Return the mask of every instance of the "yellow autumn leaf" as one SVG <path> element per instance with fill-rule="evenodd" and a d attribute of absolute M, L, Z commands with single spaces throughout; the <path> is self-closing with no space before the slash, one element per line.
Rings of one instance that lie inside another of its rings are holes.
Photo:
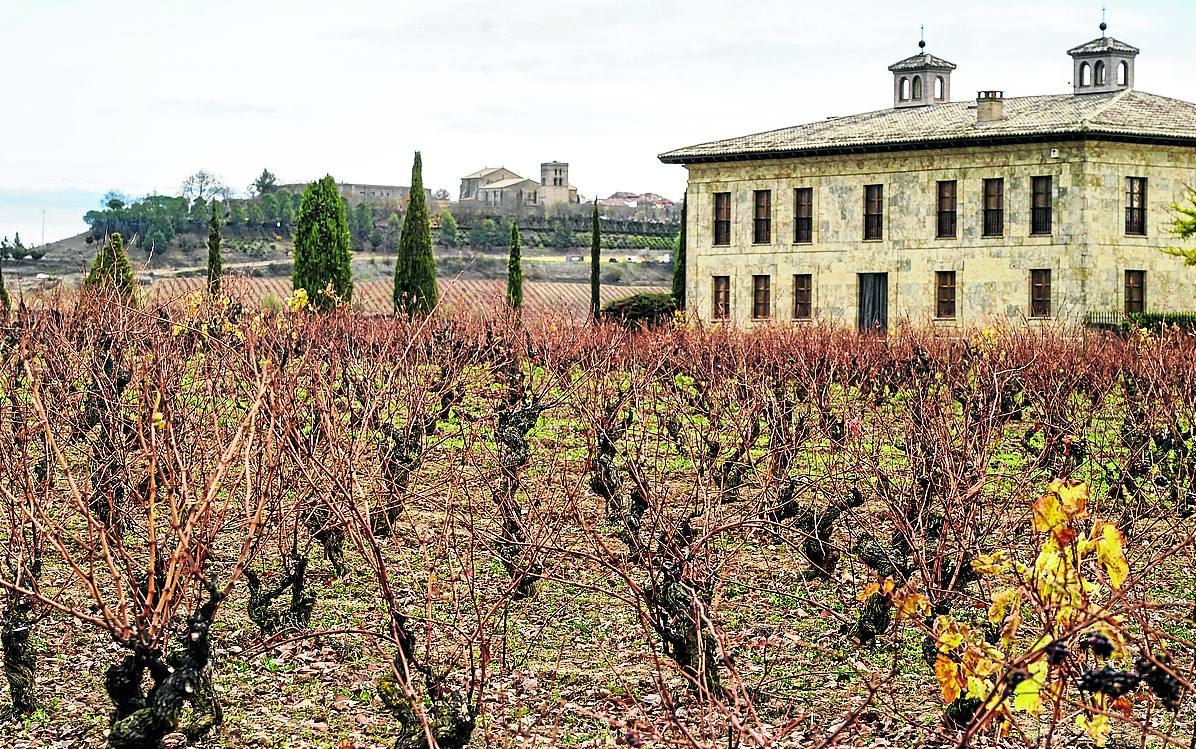
<path fill-rule="evenodd" d="M 1060 546 L 1066 546 L 1074 539 L 1076 534 L 1070 523 L 1070 518 L 1065 511 L 1058 495 L 1052 492 L 1043 496 L 1032 505 L 1033 526 L 1036 531 L 1042 533 L 1049 533 L 1052 539 Z"/>
<path fill-rule="evenodd" d="M 984 646 L 970 645 L 965 649 L 960 659 L 965 673 L 981 677 L 986 677 L 994 674 L 1000 670 L 1000 661 L 1004 658 L 1004 654 L 997 650 L 991 649 L 985 644 Z"/>
<path fill-rule="evenodd" d="M 858 600 L 864 601 L 876 593 L 882 593 L 886 595 L 891 595 L 896 586 L 892 578 L 886 578 L 883 582 L 879 583 L 874 582 L 867 585 L 864 589 L 858 596 Z"/>
<path fill-rule="evenodd" d="M 1013 588 L 1003 588 L 993 592 L 988 616 L 990 623 L 998 623 L 1003 621 L 1011 608 L 1020 604 L 1020 595 L 1018 590 Z"/>
<path fill-rule="evenodd" d="M 1098 560 L 1108 575 L 1112 586 L 1119 590 L 1129 575 L 1129 567 L 1124 555 L 1124 537 L 1120 530 L 1111 523 L 1104 522 L 1096 525 L 1093 530 L 1092 538 L 1095 542 Z"/>
<path fill-rule="evenodd" d="M 1033 517 L 1033 526 L 1035 531 L 1042 533 L 1050 532 L 1056 527 L 1067 522 L 1067 518 L 1063 511 L 1059 497 L 1054 493 L 1048 493 L 1036 501 L 1032 507 Z"/>
<path fill-rule="evenodd" d="M 1087 513 L 1087 504 L 1089 497 L 1087 484 L 1057 480 L 1051 484 L 1050 491 L 1058 496 L 1062 510 L 1069 520 L 1084 517 Z"/>
<path fill-rule="evenodd" d="M 975 676 L 968 676 L 967 680 L 968 684 L 968 689 L 965 695 L 967 698 L 974 699 L 984 700 L 990 697 L 993 693 L 994 686 L 991 680 L 982 678 Z"/>
<path fill-rule="evenodd" d="M 880 592 L 880 585 L 874 582 L 867 585 L 857 597 L 859 601 L 865 601 L 874 594 Z"/>
<path fill-rule="evenodd" d="M 970 628 L 960 624 L 950 617 L 941 615 L 935 619 L 934 636 L 940 652 L 948 652 L 960 646 L 965 640 Z"/>
<path fill-rule="evenodd" d="M 1009 570 L 1011 567 L 1010 563 L 1005 560 L 1005 555 L 1003 551 L 997 551 L 991 554 L 984 554 L 980 555 L 972 561 L 972 567 L 975 572 L 984 575 L 994 575 L 1001 574 Z"/>
<path fill-rule="evenodd" d="M 918 593 L 908 593 L 901 596 L 895 601 L 897 609 L 897 620 L 909 620 L 914 621 L 924 618 L 930 611 L 930 603 L 926 596 Z"/>
<path fill-rule="evenodd" d="M 1028 669 L 1028 675 L 1014 689 L 1013 709 L 1037 715 L 1042 709 L 1041 690 L 1046 681 L 1049 663 L 1044 659 L 1040 659 L 1030 665 Z"/>
<path fill-rule="evenodd" d="M 1087 516 L 1088 490 L 1086 484 L 1057 480 L 1050 485 L 1047 493 L 1032 506 L 1034 529 L 1039 532 L 1049 532 L 1054 540 L 1061 546 L 1065 546 L 1073 541 L 1076 535 L 1070 521 Z"/>
<path fill-rule="evenodd" d="M 1091 717 L 1081 714 L 1076 717 L 1075 724 L 1089 736 L 1094 742 L 1097 747 L 1102 747 L 1106 746 L 1107 739 L 1111 729 L 1108 716 L 1104 715 L 1096 715 Z"/>
<path fill-rule="evenodd" d="M 1021 606 L 1019 605 L 1012 610 L 1001 630 L 999 643 L 1000 647 L 1007 650 L 1011 649 L 1016 640 L 1020 626 L 1023 622 L 1023 618 Z"/>
<path fill-rule="evenodd" d="M 945 656 L 940 654 L 937 658 L 935 664 L 935 674 L 940 687 L 943 699 L 945 704 L 951 704 L 959 698 L 961 691 L 957 664 Z"/>

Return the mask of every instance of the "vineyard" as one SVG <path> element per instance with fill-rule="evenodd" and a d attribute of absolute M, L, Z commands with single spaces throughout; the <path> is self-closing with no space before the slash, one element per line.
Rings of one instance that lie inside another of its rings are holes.
<path fill-rule="evenodd" d="M 886 340 L 818 326 L 740 332 L 683 328 L 631 331 L 551 313 L 404 320 L 202 303 L 137 309 L 96 298 L 39 305 L 0 325 L 0 520 L 4 747 L 463 747 L 1192 746 L 1196 636 L 1196 338 L 1174 333 L 1120 337 L 997 329 L 951 339 L 907 331 Z"/>
<path fill-rule="evenodd" d="M 450 278 L 439 280 L 442 311 L 455 317 L 494 315 L 501 309 L 506 291 L 505 281 Z M 587 284 L 546 282 L 528 282 L 525 306 L 530 315 L 554 314 L 574 319 L 585 319 L 590 313 L 590 288 Z M 273 305 L 281 309 L 292 292 L 291 278 L 231 278 L 226 281 L 226 293 L 240 304 L 254 308 Z M 389 315 L 393 313 L 393 280 L 362 281 L 355 284 L 353 303 L 358 312 L 369 315 Z M 188 298 L 204 289 L 206 278 L 158 279 L 149 290 L 149 301 L 153 306 L 182 307 L 190 303 Z M 639 293 L 659 293 L 667 290 L 658 286 L 604 286 L 600 294 L 602 304 Z"/>

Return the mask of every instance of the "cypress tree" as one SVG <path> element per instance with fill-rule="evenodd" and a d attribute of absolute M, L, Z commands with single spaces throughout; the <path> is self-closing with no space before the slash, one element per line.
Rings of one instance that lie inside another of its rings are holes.
<path fill-rule="evenodd" d="M 592 221 L 591 252 L 591 310 L 594 321 L 600 320 L 601 311 L 600 290 L 600 273 L 601 251 L 600 244 L 601 240 L 597 198 L 593 203 Z"/>
<path fill-rule="evenodd" d="M 351 268 L 350 233 L 343 203 L 335 179 L 329 175 L 307 186 L 302 196 L 294 236 L 293 288 L 305 290 L 312 306 L 321 311 L 332 310 L 338 302 L 350 302 L 353 290 Z"/>
<path fill-rule="evenodd" d="M 212 214 L 209 224 L 208 249 L 207 286 L 209 295 L 213 297 L 219 295 L 221 287 L 222 263 L 221 245 L 222 241 L 221 232 L 221 218 L 218 212 L 218 204 L 214 201 L 212 205 Z"/>
<path fill-rule="evenodd" d="M 686 302 L 686 265 L 687 237 L 687 194 L 683 199 L 681 214 L 681 225 L 678 240 L 678 246 L 675 258 L 672 282 L 672 294 L 677 310 L 684 310 Z"/>
<path fill-rule="evenodd" d="M 420 153 L 416 151 L 412 171 L 410 198 L 400 234 L 394 279 L 393 302 L 396 313 L 421 314 L 430 312 L 436 306 L 438 299 L 435 262 L 429 217 L 422 177 L 422 159 Z"/>
<path fill-rule="evenodd" d="M 3 275 L 3 253 L 0 251 L 0 320 L 6 317 L 11 307 L 11 300 L 4 284 Z"/>
<path fill-rule="evenodd" d="M 512 222 L 511 226 L 510 251 L 508 263 L 508 274 L 506 298 L 509 306 L 514 310 L 519 310 L 523 303 L 523 273 L 521 263 L 521 241 L 519 229 L 516 223 Z"/>
<path fill-rule="evenodd" d="M 133 302 L 135 298 L 136 284 L 129 259 L 126 254 L 122 235 L 118 232 L 112 234 L 99 251 L 83 284 L 85 289 L 114 293 L 127 303 Z"/>

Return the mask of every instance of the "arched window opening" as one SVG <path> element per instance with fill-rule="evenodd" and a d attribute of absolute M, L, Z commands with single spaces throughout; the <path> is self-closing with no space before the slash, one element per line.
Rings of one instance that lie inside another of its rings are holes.
<path fill-rule="evenodd" d="M 943 100 L 945 97 L 945 82 L 943 76 L 937 76 L 935 83 L 935 100 Z"/>
<path fill-rule="evenodd" d="M 1092 85 L 1092 71 L 1090 65 L 1086 62 L 1081 65 L 1080 72 L 1080 86 L 1085 87 Z"/>
<path fill-rule="evenodd" d="M 906 77 L 900 80 L 900 87 L 899 96 L 900 100 L 905 101 L 909 100 L 909 94 L 910 90 L 909 81 Z"/>
<path fill-rule="evenodd" d="M 1129 67 L 1127 61 L 1122 61 L 1118 67 L 1118 71 L 1117 84 L 1120 86 L 1127 86 L 1128 84 Z"/>
<path fill-rule="evenodd" d="M 923 97 L 923 91 L 922 78 L 920 76 L 913 78 L 913 93 L 912 95 L 914 100 L 921 100 Z"/>
<path fill-rule="evenodd" d="M 1095 85 L 1102 86 L 1106 84 L 1106 68 L 1104 62 L 1097 62 L 1095 68 Z"/>

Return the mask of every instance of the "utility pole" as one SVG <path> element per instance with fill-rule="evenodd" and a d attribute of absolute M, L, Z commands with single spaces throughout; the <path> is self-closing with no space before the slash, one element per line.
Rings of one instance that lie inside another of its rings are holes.
<path fill-rule="evenodd" d="M 42 229 L 41 244 L 44 248 L 46 242 L 45 241 L 45 229 L 46 209 L 42 208 Z"/>

